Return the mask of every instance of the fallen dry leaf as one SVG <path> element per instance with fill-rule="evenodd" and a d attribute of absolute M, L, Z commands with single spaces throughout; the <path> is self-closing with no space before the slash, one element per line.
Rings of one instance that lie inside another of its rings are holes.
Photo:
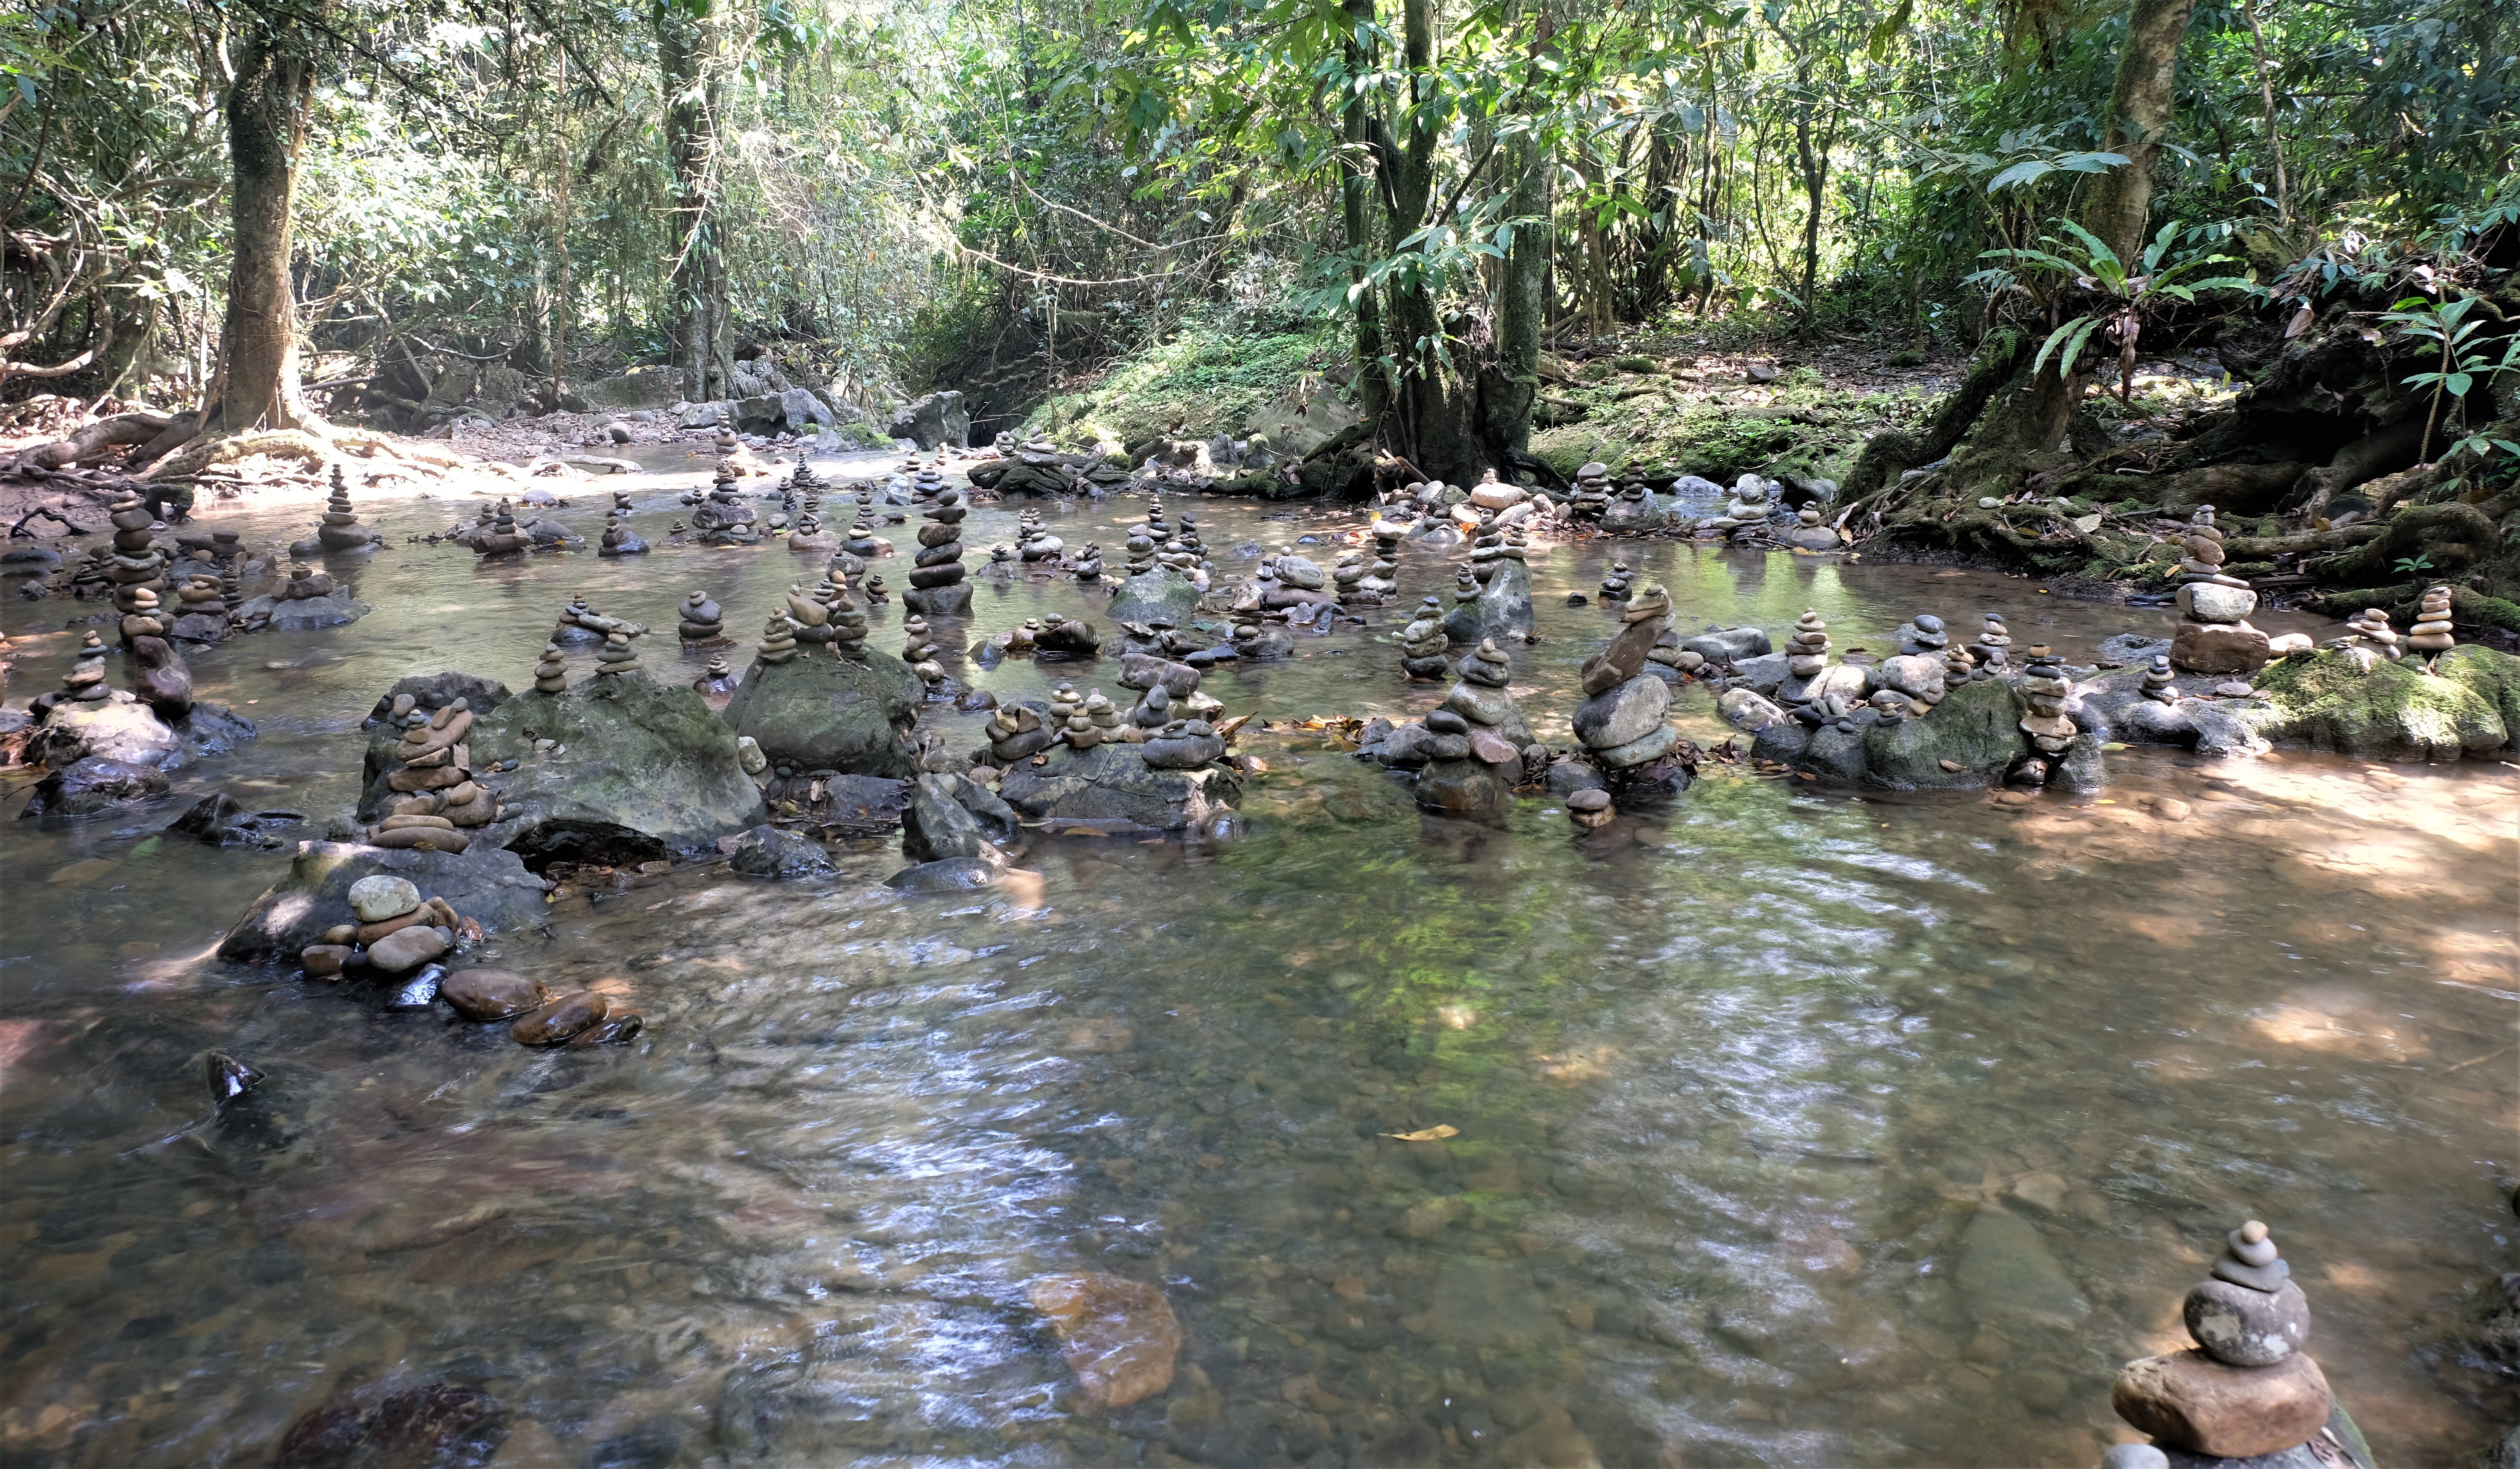
<path fill-rule="evenodd" d="M 1382 1135 L 1393 1139 L 1412 1142 L 1441 1140 L 1458 1135 L 1461 1130 L 1450 1125 L 1438 1125 L 1432 1128 L 1410 1133 Z"/>

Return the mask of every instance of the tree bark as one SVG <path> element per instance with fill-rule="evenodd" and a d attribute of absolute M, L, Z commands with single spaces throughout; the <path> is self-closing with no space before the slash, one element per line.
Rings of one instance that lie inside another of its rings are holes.
<path fill-rule="evenodd" d="M 311 99 L 312 65 L 269 20 L 257 16 L 237 52 L 235 78 L 224 99 L 232 172 L 232 258 L 217 367 L 201 428 L 206 434 L 230 434 L 259 428 L 323 430 L 327 425 L 306 406 L 298 385 L 295 303 L 290 265 L 297 155 Z"/>
<path fill-rule="evenodd" d="M 2082 223 L 2131 267 L 2139 254 L 2146 230 L 2153 170 L 2174 118 L 2177 59 L 2194 9 L 2194 0 L 2133 0 L 2124 49 L 2119 60 L 2102 151 L 2121 154 L 2131 160 L 2101 176 L 2087 199 Z"/>
<path fill-rule="evenodd" d="M 1351 84 L 1341 121 L 1346 148 L 1341 164 L 1341 204 L 1344 239 L 1351 257 L 1358 401 L 1361 414 L 1368 423 L 1378 421 L 1389 405 L 1389 395 L 1378 305 L 1373 289 L 1366 283 L 1365 264 L 1375 246 L 1368 209 L 1373 183 L 1366 161 L 1372 138 L 1368 97 Z M 1345 0 L 1345 9 L 1353 23 L 1345 48 L 1347 75 L 1352 78 L 1365 74 L 1370 61 L 1355 31 L 1374 21 L 1374 0 Z"/>
<path fill-rule="evenodd" d="M 1496 457 L 1507 464 L 1528 459 L 1532 408 L 1536 400 L 1541 340 L 1545 330 L 1546 291 L 1553 251 L 1551 206 L 1552 149 L 1538 130 L 1542 113 L 1540 58 L 1550 49 L 1554 18 L 1544 5 L 1529 10 L 1534 23 L 1522 114 L 1529 128 L 1506 144 L 1506 171 L 1510 183 L 1508 217 L 1529 222 L 1516 224 L 1507 249 L 1498 294 L 1497 362 L 1483 389 L 1485 435 Z"/>
<path fill-rule="evenodd" d="M 696 19 L 668 0 L 659 0 L 652 11 L 666 99 L 665 129 L 674 174 L 672 193 L 676 247 L 668 285 L 669 318 L 666 333 L 671 360 L 683 373 L 686 396 L 697 403 L 724 396 L 731 374 L 731 334 L 727 326 L 727 284 L 714 211 L 715 125 L 723 84 L 716 62 L 720 22 L 716 5 L 709 3 Z"/>

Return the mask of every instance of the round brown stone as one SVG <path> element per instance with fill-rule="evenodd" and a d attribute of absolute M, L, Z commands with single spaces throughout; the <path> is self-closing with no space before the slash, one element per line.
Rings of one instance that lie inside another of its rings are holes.
<path fill-rule="evenodd" d="M 510 1032 L 514 1039 L 527 1046 L 549 1046 L 564 1042 L 604 1021 L 608 1013 L 608 1000 L 595 991 L 578 991 L 556 998 L 518 1019 Z"/>
<path fill-rule="evenodd" d="M 470 968 L 449 975 L 440 986 L 439 997 L 465 1018 L 477 1021 L 507 1020 L 543 1005 L 550 996 L 539 982 L 511 971 L 488 968 Z"/>

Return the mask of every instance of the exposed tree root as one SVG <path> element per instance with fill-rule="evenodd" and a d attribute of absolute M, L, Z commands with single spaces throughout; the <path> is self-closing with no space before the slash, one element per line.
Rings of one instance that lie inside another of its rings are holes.
<path fill-rule="evenodd" d="M 57 469 L 104 459 L 119 448 L 148 444 L 180 421 L 176 416 L 143 412 L 116 415 L 82 425 L 63 439 L 30 447 L 14 456 L 7 469 L 13 473 L 30 468 Z"/>
<path fill-rule="evenodd" d="M 337 454 L 333 444 L 302 428 L 253 431 L 199 440 L 148 469 L 144 477 L 156 479 L 194 475 L 210 466 L 232 462 L 256 455 L 297 458 L 319 471 Z"/>
<path fill-rule="evenodd" d="M 1846 503 L 1857 506 L 1882 492 L 1903 470 L 1943 458 L 1958 446 L 1999 392 L 2014 378 L 2032 352 L 2025 336 L 2005 329 L 1991 335 L 1961 385 L 1947 396 L 1921 433 L 1886 430 L 1867 443 L 1840 491 Z"/>
<path fill-rule="evenodd" d="M 2460 501 L 2403 509 L 2386 523 L 2383 533 L 2320 568 L 2321 577 L 2365 581 L 2396 571 L 2395 560 L 2421 556 L 2432 563 L 2423 569 L 2437 579 L 2487 560 L 2498 554 L 2502 537 L 2497 525 L 2476 507 Z"/>

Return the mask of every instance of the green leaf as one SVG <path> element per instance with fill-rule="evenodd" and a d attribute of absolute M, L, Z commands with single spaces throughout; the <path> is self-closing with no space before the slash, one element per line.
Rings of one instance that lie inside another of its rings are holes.
<path fill-rule="evenodd" d="M 2473 376 L 2463 371 L 2447 375 L 2443 383 L 2445 390 L 2452 396 L 2463 399 L 2473 383 Z"/>
<path fill-rule="evenodd" d="M 2029 159 L 2014 164 L 2000 173 L 1987 184 L 1986 192 L 1991 195 L 2004 189 L 2025 186 L 2055 170 L 2053 166 L 2043 160 Z"/>

